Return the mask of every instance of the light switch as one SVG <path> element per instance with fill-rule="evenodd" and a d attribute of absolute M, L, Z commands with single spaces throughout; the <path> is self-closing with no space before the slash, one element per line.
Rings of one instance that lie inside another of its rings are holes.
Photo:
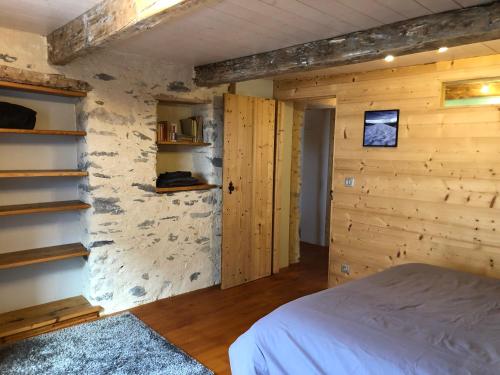
<path fill-rule="evenodd" d="M 345 187 L 353 187 L 355 182 L 355 181 L 354 177 L 345 177 L 344 184 Z"/>

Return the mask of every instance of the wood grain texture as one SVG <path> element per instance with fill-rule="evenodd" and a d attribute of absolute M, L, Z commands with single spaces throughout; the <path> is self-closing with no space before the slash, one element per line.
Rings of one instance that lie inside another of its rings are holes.
<path fill-rule="evenodd" d="M 88 176 L 88 172 L 81 170 L 73 170 L 67 169 L 65 170 L 0 170 L 0 179 L 11 178 L 21 178 L 44 177 L 81 177 Z"/>
<path fill-rule="evenodd" d="M 273 100 L 225 94 L 224 99 L 224 149 L 223 172 L 223 228 L 222 251 L 222 287 L 227 288 L 272 274 L 272 246 L 274 157 L 275 101 Z M 228 187 L 231 181 L 236 189 L 229 194 Z"/>
<path fill-rule="evenodd" d="M 219 0 L 187 0 L 175 2 L 167 2 L 160 0 L 145 0 L 141 1 L 131 0 L 104 0 L 76 18 L 47 35 L 49 63 L 56 65 L 64 65 L 78 57 L 83 56 L 99 48 L 103 48 L 112 41 L 123 40 L 139 34 L 165 22 L 174 20 L 207 5 L 215 3 Z"/>
<path fill-rule="evenodd" d="M 420 262 L 458 269 L 492 277 L 500 277 L 500 236 L 498 229 L 500 216 L 500 106 L 490 106 L 467 108 L 445 108 L 441 107 L 442 83 L 495 76 L 500 66 L 500 54 L 433 64 L 338 76 L 327 76 L 323 78 L 277 82 L 275 87 L 277 96 L 282 98 L 322 96 L 327 92 L 337 94 L 337 112 L 335 138 L 334 183 L 334 203 L 331 228 L 332 238 L 330 272 L 331 285 L 364 276 L 401 263 Z M 400 108 L 399 143 L 396 149 L 362 147 L 364 110 Z M 355 184 L 353 188 L 344 187 L 344 177 L 355 177 Z M 350 275 L 342 274 L 339 269 L 342 263 L 350 264 Z"/>
<path fill-rule="evenodd" d="M 0 128 L 0 134 L 7 134 L 36 135 L 59 136 L 85 136 L 88 134 L 84 131 L 62 130 L 35 129 L 30 130 L 28 129 L 16 129 Z"/>
<path fill-rule="evenodd" d="M 212 102 L 210 99 L 192 98 L 187 98 L 179 97 L 165 94 L 162 94 L 155 96 L 155 99 L 159 101 L 160 103 L 165 104 L 169 104 L 188 105 L 192 105 L 209 104 Z"/>
<path fill-rule="evenodd" d="M 290 182 L 290 221 L 289 244 L 289 260 L 290 264 L 299 262 L 300 258 L 300 223 L 301 219 L 300 200 L 302 181 L 302 143 L 304 122 L 305 110 L 305 103 L 297 103 L 294 105 L 293 116 L 292 141 L 291 181 Z"/>
<path fill-rule="evenodd" d="M 59 323 L 91 314 L 97 314 L 103 309 L 99 306 L 92 306 L 83 296 L 79 296 L 35 306 L 14 311 L 0 314 L 0 339 L 8 340 L 8 337 L 25 332 L 27 332 Z"/>
<path fill-rule="evenodd" d="M 210 146 L 211 144 L 212 143 L 200 142 L 180 141 L 160 141 L 156 143 L 158 144 L 156 145 L 172 146 L 170 145 L 185 146 L 201 146 L 199 147 Z"/>
<path fill-rule="evenodd" d="M 281 102 L 277 102 L 276 119 L 275 139 L 274 190 L 274 195 L 273 199 L 274 203 L 273 213 L 274 217 L 273 226 L 273 273 L 278 273 L 280 269 L 280 253 L 281 243 L 280 239 L 281 233 L 280 228 L 281 226 L 282 202 L 280 197 L 281 185 L 289 182 L 283 180 L 284 156 L 285 151 L 284 146 L 285 141 L 286 117 L 285 119 L 286 102 Z"/>
<path fill-rule="evenodd" d="M 209 184 L 202 184 L 198 185 L 189 186 L 177 187 L 156 188 L 156 192 L 159 194 L 188 191 L 205 190 L 213 189 L 218 187 L 217 185 Z"/>
<path fill-rule="evenodd" d="M 6 269 L 19 267 L 33 264 L 42 263 L 65 259 L 77 257 L 88 256 L 89 252 L 79 243 L 73 243 L 71 244 L 61 245 L 27 250 L 4 253 L 0 254 L 0 269 Z"/>
<path fill-rule="evenodd" d="M 371 61 L 384 58 L 388 54 L 399 56 L 435 50 L 443 46 L 452 47 L 467 44 L 492 40 L 500 38 L 500 2 L 493 3 L 429 15 L 380 26 L 335 37 L 297 45 L 276 50 L 195 67 L 195 82 L 201 86 L 211 86 L 226 83 L 276 76 L 283 74 Z"/>
<path fill-rule="evenodd" d="M 14 205 L 0 206 L 0 216 L 10 216 L 27 214 L 44 213 L 54 212 L 71 211 L 86 209 L 92 206 L 80 201 L 75 200 L 73 201 L 47 202 L 42 203 L 24 204 Z"/>
<path fill-rule="evenodd" d="M 219 375 L 230 375 L 228 352 L 229 346 L 256 321 L 280 306 L 297 298 L 325 289 L 327 285 L 327 249 L 302 243 L 302 253 L 301 262 L 281 270 L 279 274 L 225 290 L 220 290 L 217 286 L 158 301 L 132 309 L 131 312 L 168 340 L 182 349 Z"/>
<path fill-rule="evenodd" d="M 51 74 L 22 69 L 4 65 L 0 65 L 0 88 L 12 89 L 45 94 L 73 97 L 84 97 L 92 88 L 89 84 L 83 81 L 71 79 L 59 74 Z"/>

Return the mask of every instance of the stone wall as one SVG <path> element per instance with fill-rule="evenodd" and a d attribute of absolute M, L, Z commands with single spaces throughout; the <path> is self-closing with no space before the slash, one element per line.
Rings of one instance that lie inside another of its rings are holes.
<path fill-rule="evenodd" d="M 193 69 L 189 67 L 172 65 L 164 61 L 153 61 L 140 56 L 119 54 L 101 51 L 76 61 L 65 67 L 52 67 L 47 64 L 45 39 L 40 36 L 3 29 L 0 33 L 8 37 L 0 39 L 0 63 L 25 69 L 65 74 L 69 77 L 88 81 L 94 89 L 76 105 L 77 127 L 88 132 L 88 136 L 78 144 L 79 166 L 89 171 L 89 177 L 79 184 L 80 198 L 93 206 L 81 216 L 82 242 L 92 251 L 86 266 L 87 281 L 83 292 L 92 303 L 103 305 L 107 314 L 159 299 L 216 284 L 220 281 L 220 233 L 221 193 L 219 189 L 207 191 L 159 195 L 154 192 L 156 173 L 156 102 L 153 95 L 165 93 L 214 99 L 214 103 L 203 108 L 202 112 L 207 118 L 206 135 L 213 146 L 199 150 L 210 163 L 206 175 L 210 183 L 221 184 L 222 120 L 222 94 L 228 87 L 209 89 L 194 89 L 192 81 Z"/>

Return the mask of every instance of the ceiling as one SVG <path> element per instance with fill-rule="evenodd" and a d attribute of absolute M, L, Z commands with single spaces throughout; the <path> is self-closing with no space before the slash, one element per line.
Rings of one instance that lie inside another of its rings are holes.
<path fill-rule="evenodd" d="M 490 0 L 221 0 L 194 12 L 187 16 L 162 25 L 125 41 L 118 42 L 112 47 L 118 51 L 161 58 L 174 62 L 198 65 L 259 53 L 315 40 L 327 38 L 419 16 L 490 2 Z"/>
<path fill-rule="evenodd" d="M 42 35 L 46 35 L 57 28 L 65 24 L 83 13 L 102 0 L 0 0 L 0 27 L 20 30 L 34 33 Z"/>
<path fill-rule="evenodd" d="M 198 65 L 264 52 L 306 42 L 335 36 L 419 16 L 485 3 L 491 0 L 220 0 L 207 2 L 208 5 L 186 16 L 156 27 L 127 40 L 114 42 L 109 48 L 119 52 L 161 58 L 174 63 Z M 0 0 L 0 27 L 12 28 L 45 35 L 86 11 L 99 2 L 99 0 Z M 392 62 L 393 66 L 424 63 L 444 59 L 499 53 L 500 47 L 498 41 L 454 48 L 440 56 L 433 52 L 401 57 Z M 367 70 L 388 67 L 383 60 L 334 69 L 340 72 Z"/>

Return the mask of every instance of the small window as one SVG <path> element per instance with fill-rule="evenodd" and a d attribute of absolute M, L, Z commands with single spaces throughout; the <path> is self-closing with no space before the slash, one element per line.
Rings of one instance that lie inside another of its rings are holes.
<path fill-rule="evenodd" d="M 447 82 L 443 84 L 444 96 L 444 107 L 471 106 L 500 105 L 500 78 L 487 78 L 485 79 L 451 82 Z"/>

